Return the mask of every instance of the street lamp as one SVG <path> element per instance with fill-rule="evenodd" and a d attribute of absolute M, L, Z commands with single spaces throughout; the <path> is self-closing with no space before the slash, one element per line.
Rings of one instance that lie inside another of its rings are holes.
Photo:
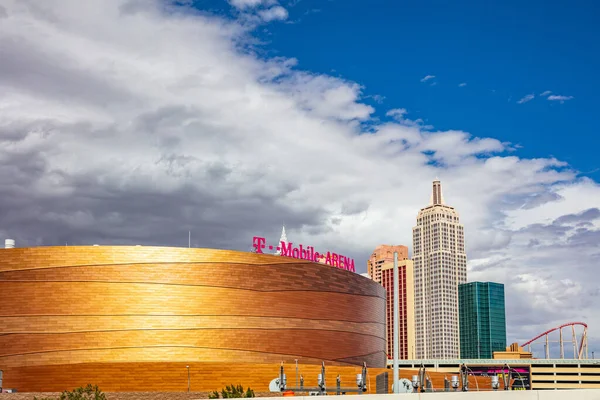
<path fill-rule="evenodd" d="M 190 369 L 189 365 L 186 365 L 187 372 L 188 376 L 188 387 L 187 391 L 190 392 Z"/>
<path fill-rule="evenodd" d="M 504 390 L 509 390 L 510 378 L 511 371 L 509 366 L 508 364 L 504 364 L 504 365 L 502 368 L 503 376 Z M 503 371 L 507 370 L 506 371 L 506 372 Z"/>
<path fill-rule="evenodd" d="M 462 384 L 462 390 L 463 392 L 467 392 L 469 390 L 468 385 L 469 387 L 468 374 L 468 369 L 467 367 L 464 363 L 460 368 L 460 372 Z"/>

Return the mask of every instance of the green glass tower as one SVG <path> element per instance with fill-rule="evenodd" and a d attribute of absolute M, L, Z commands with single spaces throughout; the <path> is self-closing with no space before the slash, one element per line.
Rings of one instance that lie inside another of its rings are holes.
<path fill-rule="evenodd" d="M 492 359 L 494 351 L 506 351 L 506 325 L 505 308 L 504 285 L 492 282 L 470 282 L 459 285 L 459 317 L 460 339 L 460 351 L 461 359 Z"/>

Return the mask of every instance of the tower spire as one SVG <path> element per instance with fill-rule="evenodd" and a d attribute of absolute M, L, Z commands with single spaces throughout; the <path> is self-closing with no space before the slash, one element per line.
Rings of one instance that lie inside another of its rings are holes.
<path fill-rule="evenodd" d="M 288 240 L 286 234 L 285 227 L 283 224 L 281 236 L 279 242 L 277 243 L 277 247 L 281 247 L 281 242 L 285 243 L 286 245 L 288 242 Z M 281 255 L 281 249 L 280 249 L 276 251 L 275 255 Z"/>
<path fill-rule="evenodd" d="M 433 182 L 431 204 L 435 206 L 436 205 L 443 205 L 444 203 L 442 192 L 442 189 L 440 180 L 436 177 L 436 178 Z"/>

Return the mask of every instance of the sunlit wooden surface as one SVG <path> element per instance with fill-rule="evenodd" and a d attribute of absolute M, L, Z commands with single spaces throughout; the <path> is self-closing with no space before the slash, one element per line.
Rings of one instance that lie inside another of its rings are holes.
<path fill-rule="evenodd" d="M 205 363 L 224 363 L 234 365 L 241 363 L 268 364 L 298 360 L 301 364 L 360 365 L 364 361 L 371 367 L 383 367 L 385 363 L 385 291 L 381 286 L 357 274 L 325 265 L 284 257 L 223 250 L 129 246 L 88 246 L 0 249 L 0 369 L 4 370 L 4 387 L 29 387 L 38 390 L 63 390 L 70 376 L 107 377 L 114 371 L 139 371 L 120 383 L 109 383 L 119 390 L 129 389 L 149 364 L 166 374 L 178 374 L 177 370 L 166 366 L 181 363 Z M 165 387 L 176 389 L 175 378 L 165 378 Z"/>

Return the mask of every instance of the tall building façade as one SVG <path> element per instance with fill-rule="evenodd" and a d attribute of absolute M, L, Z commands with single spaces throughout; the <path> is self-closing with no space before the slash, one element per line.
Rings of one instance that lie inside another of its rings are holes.
<path fill-rule="evenodd" d="M 367 262 L 368 277 L 382 285 L 386 290 L 386 330 L 387 352 L 388 359 L 393 357 L 393 336 L 396 328 L 399 333 L 399 359 L 413 359 L 415 353 L 414 306 L 414 270 L 412 261 L 408 259 L 408 247 L 403 245 L 378 245 Z M 394 322 L 393 313 L 393 303 L 394 299 L 393 280 L 394 276 L 393 271 L 394 252 L 398 252 L 399 292 L 399 320 Z"/>
<path fill-rule="evenodd" d="M 460 333 L 460 351 L 462 359 L 492 359 L 494 351 L 504 352 L 506 347 L 506 327 L 505 306 L 504 285 L 492 282 L 471 282 L 459 285 Z"/>
<path fill-rule="evenodd" d="M 393 262 L 394 256 L 393 257 L 394 252 L 398 252 L 398 260 L 403 260 L 408 259 L 408 247 L 403 245 L 379 245 L 374 250 L 367 262 L 367 271 L 371 279 L 381 284 L 382 282 L 382 273 L 381 268 L 384 263 Z"/>
<path fill-rule="evenodd" d="M 406 259 L 398 260 L 399 304 L 399 316 L 398 321 L 394 321 L 393 302 L 394 304 L 394 261 L 386 263 L 381 266 L 382 285 L 386 290 L 386 325 L 387 355 L 389 359 L 393 358 L 393 339 L 395 330 L 398 329 L 399 343 L 399 359 L 415 359 L 415 338 L 414 315 L 414 268 L 412 260 Z"/>
<path fill-rule="evenodd" d="M 459 213 L 452 207 L 444 204 L 440 180 L 434 180 L 430 204 L 418 212 L 417 224 L 413 229 L 413 256 L 415 280 L 415 355 L 417 359 L 458 359 L 460 355 L 459 310 L 458 286 L 466 281 L 466 260 L 463 225 L 459 221 Z"/>

